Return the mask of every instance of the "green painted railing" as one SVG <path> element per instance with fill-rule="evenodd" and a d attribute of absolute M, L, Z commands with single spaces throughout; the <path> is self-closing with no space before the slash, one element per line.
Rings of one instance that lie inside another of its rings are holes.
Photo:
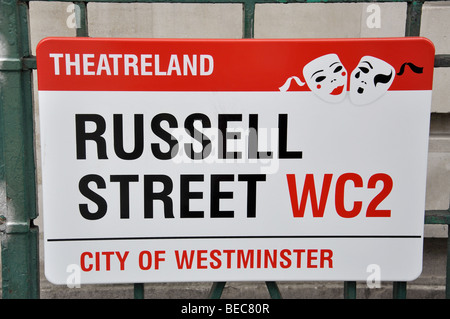
<path fill-rule="evenodd" d="M 36 182 L 34 153 L 33 102 L 32 70 L 36 68 L 36 58 L 31 55 L 29 33 L 28 5 L 30 1 L 2 0 L 0 4 L 0 187 L 5 190 L 5 208 L 0 214 L 1 249 L 2 257 L 2 298 L 40 298 L 39 253 L 39 229 L 32 222 L 37 216 Z M 88 1 L 56 0 L 60 2 L 72 2 L 79 7 L 77 20 L 81 22 L 75 33 L 80 37 L 89 37 L 87 2 L 117 3 L 222 3 L 243 4 L 243 38 L 254 38 L 255 4 L 280 3 L 341 3 L 374 2 L 407 2 L 407 13 L 405 29 L 405 36 L 419 36 L 424 1 L 400 0 L 271 0 L 96 0 Z M 450 210 L 425 211 L 425 224 L 450 224 Z M 407 288 L 406 282 L 393 282 L 393 298 L 406 298 Z M 446 298 L 450 298 L 450 233 L 447 242 Z M 351 281 L 343 284 L 344 298 L 356 298 L 356 282 Z M 440 54 L 435 56 L 435 67 L 450 67 L 450 54 Z M 220 298 L 225 286 L 225 282 L 217 282 L 212 285 L 209 298 Z M 271 298 L 281 298 L 280 290 L 275 282 L 265 282 Z M 136 283 L 134 287 L 134 298 L 144 298 L 144 284 Z"/>

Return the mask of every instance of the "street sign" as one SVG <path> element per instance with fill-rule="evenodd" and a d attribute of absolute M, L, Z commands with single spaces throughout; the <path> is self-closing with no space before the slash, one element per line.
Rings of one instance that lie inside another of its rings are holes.
<path fill-rule="evenodd" d="M 290 40 L 204 40 L 49 38 L 38 44 L 37 53 L 42 162 L 43 202 L 46 277 L 53 283 L 66 284 L 72 275 L 82 283 L 214 281 L 360 280 L 375 276 L 378 280 L 403 281 L 415 279 L 422 270 L 422 258 L 428 138 L 434 56 L 434 46 L 425 38 Z"/>

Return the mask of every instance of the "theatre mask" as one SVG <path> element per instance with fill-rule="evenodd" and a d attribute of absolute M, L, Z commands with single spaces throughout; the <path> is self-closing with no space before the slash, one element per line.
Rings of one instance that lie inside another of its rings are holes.
<path fill-rule="evenodd" d="M 368 104 L 376 100 L 384 94 L 390 88 L 395 76 L 395 70 L 391 65 L 380 59 L 370 56 L 363 56 L 361 59 L 357 67 L 352 71 L 350 79 L 350 88 L 349 92 L 352 103 L 359 105 Z"/>
<path fill-rule="evenodd" d="M 336 54 L 328 54 L 323 56 L 322 56 L 315 59 L 306 64 L 303 69 L 303 75 L 308 86 L 315 94 L 323 100 L 332 103 L 336 103 L 340 102 L 345 98 L 347 87 L 347 72 L 343 65 Z"/>

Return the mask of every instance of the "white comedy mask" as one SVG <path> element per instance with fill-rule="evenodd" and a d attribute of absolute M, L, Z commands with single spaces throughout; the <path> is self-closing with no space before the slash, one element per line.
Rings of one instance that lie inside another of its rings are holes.
<path fill-rule="evenodd" d="M 328 54 L 315 59 L 309 62 L 303 69 L 303 75 L 308 86 L 316 95 L 325 101 L 332 103 L 336 103 L 340 102 L 345 98 L 347 87 L 347 72 L 343 65 L 336 54 Z"/>
<path fill-rule="evenodd" d="M 393 81 L 395 76 L 395 70 L 391 65 L 380 59 L 370 56 L 363 56 L 358 65 L 351 74 L 350 83 L 350 99 L 354 104 L 359 105 L 369 104 L 377 99 L 387 92 Z"/>

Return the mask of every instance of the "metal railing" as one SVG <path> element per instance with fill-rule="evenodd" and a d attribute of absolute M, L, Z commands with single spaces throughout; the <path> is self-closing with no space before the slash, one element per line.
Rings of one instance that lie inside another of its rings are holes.
<path fill-rule="evenodd" d="M 29 28 L 29 2 L 34 1 L 5 0 L 0 2 L 0 184 L 5 190 L 5 211 L 0 212 L 0 230 L 2 234 L 2 298 L 40 298 L 39 255 L 39 229 L 32 222 L 38 216 L 37 205 L 33 133 L 33 101 L 32 70 L 36 68 L 36 58 L 31 54 Z M 254 38 L 255 8 L 256 4 L 280 3 L 286 4 L 295 3 L 321 3 L 406 2 L 407 8 L 405 36 L 420 36 L 423 1 L 401 0 L 373 0 L 369 1 L 353 0 L 97 0 L 87 1 L 59 0 L 57 2 L 73 2 L 77 7 L 77 20 L 81 22 L 76 31 L 76 37 L 89 37 L 87 2 L 116 3 L 216 3 L 242 4 L 243 10 L 243 38 Z M 448 210 L 433 210 L 425 212 L 425 224 L 450 224 L 450 209 Z M 450 298 L 450 227 L 447 242 L 446 291 L 446 298 Z M 406 298 L 407 288 L 406 282 L 393 282 L 393 298 Z M 356 298 L 356 281 L 344 282 L 343 292 L 344 298 Z M 435 58 L 435 68 L 450 67 L 450 54 L 437 54 Z M 217 282 L 212 285 L 209 298 L 220 298 L 225 286 L 225 282 Z M 281 294 L 275 282 L 266 282 L 271 298 L 281 298 Z M 136 283 L 134 287 L 134 298 L 144 298 L 144 284 Z"/>

